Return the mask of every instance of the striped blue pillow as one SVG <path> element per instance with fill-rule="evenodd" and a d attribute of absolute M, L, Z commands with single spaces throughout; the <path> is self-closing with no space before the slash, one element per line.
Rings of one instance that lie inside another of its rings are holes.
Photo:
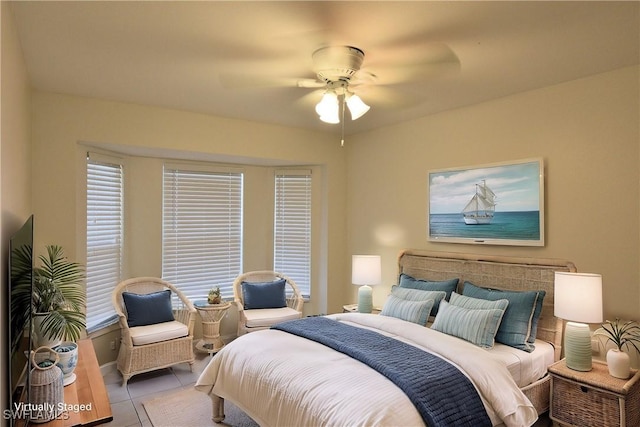
<path fill-rule="evenodd" d="M 404 320 L 425 326 L 434 303 L 433 299 L 422 301 L 411 301 L 402 299 L 397 297 L 392 294 L 387 299 L 380 314 L 384 316 L 395 317 Z"/>
<path fill-rule="evenodd" d="M 502 309 L 475 309 L 465 308 L 453 305 L 445 301 L 442 301 L 437 315 L 431 328 L 440 332 L 463 339 L 484 348 L 493 348 L 495 341 L 495 336 L 505 311 Z"/>
<path fill-rule="evenodd" d="M 433 300 L 434 303 L 430 313 L 431 316 L 435 316 L 437 312 L 437 307 L 441 301 L 446 297 L 446 291 L 429 291 L 409 288 L 405 288 L 394 285 L 392 287 L 391 294 L 402 299 L 412 301 L 420 301 Z"/>
<path fill-rule="evenodd" d="M 495 300 L 496 301 L 470 297 L 453 292 L 450 299 L 450 304 L 460 307 L 474 309 L 491 309 L 495 308 L 497 309 L 506 310 L 509 304 L 509 300 L 505 299 Z"/>

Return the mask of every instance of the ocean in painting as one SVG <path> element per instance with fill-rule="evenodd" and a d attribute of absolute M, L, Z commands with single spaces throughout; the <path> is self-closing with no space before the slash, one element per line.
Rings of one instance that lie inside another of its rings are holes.
<path fill-rule="evenodd" d="M 539 211 L 518 211 L 514 212 L 495 212 L 493 220 L 491 224 L 483 225 L 466 225 L 464 221 L 461 213 L 451 214 L 431 214 L 429 218 L 429 230 L 430 238 L 446 237 L 450 238 L 489 239 L 532 240 L 540 240 L 539 217 Z"/>

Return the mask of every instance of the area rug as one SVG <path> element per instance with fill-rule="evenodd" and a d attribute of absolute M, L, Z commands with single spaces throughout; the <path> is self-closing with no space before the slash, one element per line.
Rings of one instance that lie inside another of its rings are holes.
<path fill-rule="evenodd" d="M 211 419 L 212 413 L 212 404 L 209 396 L 194 389 L 186 389 L 147 401 L 142 402 L 151 423 L 155 427 L 206 426 L 258 427 L 258 424 L 231 402 L 225 400 L 225 420 L 221 423 L 216 423 Z"/>

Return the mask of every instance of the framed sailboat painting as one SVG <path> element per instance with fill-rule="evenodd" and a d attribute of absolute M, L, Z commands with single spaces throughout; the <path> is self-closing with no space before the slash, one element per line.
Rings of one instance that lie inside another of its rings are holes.
<path fill-rule="evenodd" d="M 430 241 L 437 242 L 528 246 L 544 246 L 544 164 L 542 158 L 536 158 L 470 167 L 452 168 L 429 171 L 428 200 L 428 236 Z"/>

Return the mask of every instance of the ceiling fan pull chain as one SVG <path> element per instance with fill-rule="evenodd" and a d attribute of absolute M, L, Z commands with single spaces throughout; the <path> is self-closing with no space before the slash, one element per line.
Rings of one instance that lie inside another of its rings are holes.
<path fill-rule="evenodd" d="M 342 98 L 342 107 L 341 130 L 341 147 L 344 147 L 344 126 L 345 120 L 344 122 L 345 108 L 345 95 L 343 95 Z"/>

